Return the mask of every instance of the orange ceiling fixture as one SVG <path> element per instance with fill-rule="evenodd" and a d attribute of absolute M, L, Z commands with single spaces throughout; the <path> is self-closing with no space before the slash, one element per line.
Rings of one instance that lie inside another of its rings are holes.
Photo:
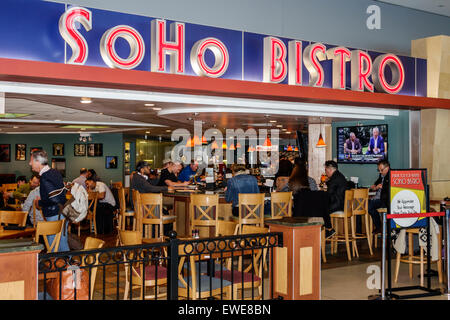
<path fill-rule="evenodd" d="M 294 151 L 298 152 L 299 150 L 297 146 L 296 146 L 294 150 Z"/>
<path fill-rule="evenodd" d="M 229 150 L 236 150 L 235 145 L 234 147 L 234 143 L 231 143 L 230 148 L 229 146 Z"/>
<path fill-rule="evenodd" d="M 193 141 L 193 145 L 197 145 L 198 147 L 198 145 L 202 145 L 202 142 L 198 136 L 194 136 Z"/>
<path fill-rule="evenodd" d="M 237 148 L 241 148 L 241 145 L 238 141 L 236 147 Z"/>
<path fill-rule="evenodd" d="M 189 138 L 186 144 L 186 147 L 193 147 L 194 146 L 193 141 L 191 138 Z"/>
<path fill-rule="evenodd" d="M 217 142 L 214 140 L 211 147 L 213 149 L 219 149 Z"/>
<path fill-rule="evenodd" d="M 206 136 L 202 136 L 202 141 L 201 139 L 202 144 L 207 144 L 208 143 L 205 137 Z"/>
<path fill-rule="evenodd" d="M 250 145 L 247 151 L 248 152 L 252 152 L 256 151 L 256 150 L 252 144 L 251 147 Z"/>
<path fill-rule="evenodd" d="M 264 142 L 263 146 L 272 146 L 271 139 L 270 141 L 269 137 L 267 137 Z"/>
<path fill-rule="evenodd" d="M 225 141 L 223 141 L 222 148 L 223 149 L 227 149 L 227 145 Z"/>
<path fill-rule="evenodd" d="M 288 145 L 287 147 L 287 151 L 293 151 L 293 146 L 292 145 Z"/>
<path fill-rule="evenodd" d="M 326 144 L 323 138 L 321 133 L 320 133 L 318 141 L 316 145 L 316 147 L 326 147 Z"/>

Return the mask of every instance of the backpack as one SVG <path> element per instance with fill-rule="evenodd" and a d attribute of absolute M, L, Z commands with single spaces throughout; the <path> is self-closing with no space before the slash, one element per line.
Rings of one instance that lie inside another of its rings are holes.
<path fill-rule="evenodd" d="M 72 197 L 61 207 L 60 213 L 68 220 L 73 223 L 78 223 L 85 219 L 87 215 L 88 211 L 88 194 L 84 187 L 76 183 L 72 185 L 71 190 Z"/>

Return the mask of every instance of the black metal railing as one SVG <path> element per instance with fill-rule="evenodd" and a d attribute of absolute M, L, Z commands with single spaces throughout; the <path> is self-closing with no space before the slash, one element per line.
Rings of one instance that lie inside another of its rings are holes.
<path fill-rule="evenodd" d="M 184 240 L 176 238 L 176 233 L 172 233 L 172 237 L 166 242 L 88 250 L 39 254 L 39 299 L 107 300 L 132 299 L 156 300 L 161 299 L 175 300 L 179 299 L 251 299 L 274 299 L 273 285 L 273 249 L 283 245 L 282 233 L 249 234 L 213 238 Z"/>

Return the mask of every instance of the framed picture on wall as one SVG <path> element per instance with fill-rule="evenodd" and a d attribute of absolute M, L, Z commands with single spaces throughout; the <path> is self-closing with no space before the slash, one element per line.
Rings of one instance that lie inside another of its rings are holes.
<path fill-rule="evenodd" d="M 106 169 L 116 169 L 117 167 L 118 160 L 117 156 L 106 156 Z"/>
<path fill-rule="evenodd" d="M 52 168 L 58 170 L 61 174 L 64 179 L 66 176 L 66 160 L 63 158 L 53 158 L 52 161 Z"/>
<path fill-rule="evenodd" d="M 86 156 L 86 145 L 84 144 L 74 144 L 74 156 Z"/>
<path fill-rule="evenodd" d="M 88 157 L 99 157 L 103 156 L 103 144 L 88 144 L 87 153 Z"/>
<path fill-rule="evenodd" d="M 10 144 L 0 144 L 0 162 L 10 162 L 11 160 L 11 155 Z"/>
<path fill-rule="evenodd" d="M 26 159 L 26 144 L 16 144 L 15 147 L 15 160 L 18 161 L 25 161 Z"/>
<path fill-rule="evenodd" d="M 64 144 L 62 143 L 54 143 L 53 146 L 53 156 L 64 156 Z"/>

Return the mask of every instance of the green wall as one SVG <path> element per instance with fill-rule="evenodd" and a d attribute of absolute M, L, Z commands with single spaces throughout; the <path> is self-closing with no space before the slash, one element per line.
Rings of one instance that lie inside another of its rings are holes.
<path fill-rule="evenodd" d="M 336 147 L 336 128 L 344 126 L 355 126 L 359 123 L 365 125 L 388 124 L 388 159 L 392 168 L 398 169 L 409 168 L 409 111 L 400 111 L 399 116 L 385 116 L 385 120 L 364 120 L 345 122 L 336 122 L 332 124 L 332 134 L 333 148 L 332 153 L 333 159 L 337 158 Z M 372 185 L 378 176 L 377 168 L 377 164 L 347 164 L 339 163 L 338 166 L 340 171 L 349 179 L 351 176 L 355 176 L 359 177 L 359 185 L 366 186 Z"/>
<path fill-rule="evenodd" d="M 49 154 L 49 164 L 51 165 L 51 158 L 66 158 L 66 176 L 63 181 L 71 181 L 78 176 L 80 168 L 85 167 L 89 169 L 94 169 L 102 180 L 109 185 L 110 181 L 123 181 L 123 135 L 120 133 L 110 133 L 108 134 L 92 134 L 92 143 L 103 143 L 103 157 L 74 156 L 74 144 L 80 144 L 78 134 L 36 134 L 32 135 L 22 134 L 0 134 L 0 144 L 11 144 L 11 162 L 0 162 L 0 172 L 5 174 L 8 173 L 13 173 L 17 176 L 22 175 L 29 177 L 31 174 L 29 163 L 30 157 L 30 149 L 33 147 L 41 147 Z M 15 144 L 26 144 L 27 150 L 26 161 L 15 161 Z M 117 169 L 105 169 L 105 156 L 118 156 L 118 162 Z M 64 156 L 54 157 L 52 154 L 53 143 L 64 143 Z"/>

